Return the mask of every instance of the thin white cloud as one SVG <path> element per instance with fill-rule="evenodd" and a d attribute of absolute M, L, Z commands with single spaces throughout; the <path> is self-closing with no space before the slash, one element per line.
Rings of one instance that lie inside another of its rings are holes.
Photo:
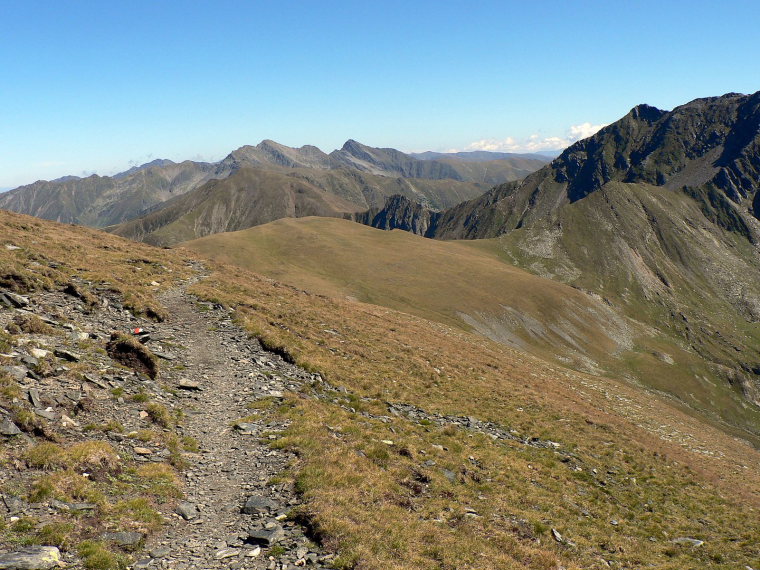
<path fill-rule="evenodd" d="M 557 136 L 543 137 L 537 134 L 533 134 L 526 138 L 507 137 L 503 139 L 484 139 L 470 143 L 462 150 L 469 151 L 482 150 L 496 152 L 513 152 L 526 153 L 550 150 L 564 149 L 577 141 L 592 136 L 607 124 L 594 125 L 586 122 L 578 125 L 573 125 L 568 128 L 564 137 Z"/>

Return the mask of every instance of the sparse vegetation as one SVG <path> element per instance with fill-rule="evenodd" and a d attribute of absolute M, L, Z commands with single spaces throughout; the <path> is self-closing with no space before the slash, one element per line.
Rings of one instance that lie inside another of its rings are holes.
<path fill-rule="evenodd" d="M 31 467 L 42 469 L 57 469 L 69 467 L 80 469 L 103 469 L 110 471 L 117 467 L 120 459 L 109 443 L 98 441 L 85 441 L 74 445 L 66 449 L 52 442 L 44 442 L 36 444 L 27 450 L 24 457 Z"/>
<path fill-rule="evenodd" d="M 165 428 L 171 428 L 175 423 L 174 418 L 168 409 L 163 405 L 153 402 L 147 404 L 145 411 L 149 414 L 148 415 L 151 421 Z"/>
<path fill-rule="evenodd" d="M 293 396 L 286 407 L 271 410 L 289 417 L 291 427 L 276 443 L 297 451 L 300 459 L 290 474 L 306 503 L 300 514 L 318 534 L 336 542 L 342 565 L 369 567 L 493 567 L 570 568 L 599 566 L 601 556 L 615 565 L 705 568 L 714 563 L 710 555 L 720 551 L 724 559 L 747 564 L 759 553 L 746 541 L 757 524 L 749 503 L 760 481 L 747 478 L 745 449 L 734 440 L 640 391 L 549 365 L 478 337 L 373 306 L 314 296 L 226 267 L 194 290 L 236 308 L 236 319 L 269 344 L 283 347 L 300 364 L 304 364 L 347 392 L 327 392 L 318 400 Z M 551 439 L 570 455 L 560 456 L 553 447 L 540 448 L 509 441 L 497 441 L 476 432 L 388 415 L 387 401 L 417 405 L 433 415 L 473 416 L 524 436 Z M 723 521 L 720 532 L 711 531 L 712 550 L 677 549 L 672 559 L 668 536 L 705 534 L 697 519 L 709 513 Z M 722 450 L 722 457 L 705 458 L 656 435 L 664 421 L 696 438 Z M 627 419 L 624 413 L 610 413 L 609 393 L 646 408 L 656 423 Z M 383 422 L 350 411 L 358 405 L 367 413 L 391 418 Z M 557 542 L 551 533 L 553 527 L 576 546 Z M 749 502 L 744 504 L 720 498 L 724 491 Z M 318 381 L 311 386 L 318 394 L 325 390 Z M 326 334 L 325 329 L 340 331 L 340 335 Z M 626 521 L 613 527 L 609 520 Z M 747 538 L 732 540 L 736 532 Z"/>
<path fill-rule="evenodd" d="M 128 563 L 127 557 L 109 550 L 107 546 L 101 542 L 93 541 L 84 541 L 78 545 L 78 554 L 82 559 L 84 566 L 87 570 L 126 570 Z"/>
<path fill-rule="evenodd" d="M 12 322 L 18 332 L 22 332 L 30 334 L 51 335 L 55 333 L 55 330 L 49 325 L 42 321 L 37 315 L 29 314 L 21 314 L 15 316 Z"/>

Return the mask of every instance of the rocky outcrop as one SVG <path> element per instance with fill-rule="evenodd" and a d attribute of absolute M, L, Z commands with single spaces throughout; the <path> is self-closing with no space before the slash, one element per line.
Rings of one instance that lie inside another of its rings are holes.
<path fill-rule="evenodd" d="M 424 237 L 431 237 L 435 235 L 436 226 L 440 215 L 401 195 L 395 195 L 388 198 L 383 208 L 374 208 L 364 212 L 350 215 L 349 218 L 359 223 L 386 230 L 400 229 Z"/>

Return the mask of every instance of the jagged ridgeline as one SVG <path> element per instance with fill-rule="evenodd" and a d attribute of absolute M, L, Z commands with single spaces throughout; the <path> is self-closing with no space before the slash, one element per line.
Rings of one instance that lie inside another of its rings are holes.
<path fill-rule="evenodd" d="M 760 404 L 760 258 L 757 251 L 760 240 L 760 93 L 699 99 L 667 112 L 642 104 L 595 135 L 572 145 L 550 164 L 520 181 L 499 185 L 482 196 L 438 213 L 401 196 L 391 197 L 384 207 L 356 215 L 355 220 L 384 229 L 398 228 L 436 239 L 495 239 L 501 256 L 507 261 L 542 275 L 600 295 L 628 316 L 652 327 L 662 342 L 659 348 L 648 342 L 635 357 L 613 366 L 619 373 L 632 376 L 678 397 L 697 409 L 716 411 L 727 422 L 751 425 L 737 419 L 749 403 Z M 742 398 L 733 405 L 721 400 L 713 386 L 717 382 Z M 670 364 L 661 370 L 656 359 Z"/>
<path fill-rule="evenodd" d="M 480 195 L 494 184 L 523 177 L 544 165 L 547 159 L 538 155 L 475 153 L 416 158 L 391 148 L 372 148 L 349 139 L 341 149 L 327 154 L 313 146 L 293 148 L 266 140 L 255 146 L 242 146 L 217 163 L 157 160 L 111 177 L 94 175 L 84 178 L 68 176 L 52 181 L 39 181 L 0 195 L 0 208 L 58 221 L 98 227 L 116 226 L 111 230 L 123 236 L 160 245 L 167 245 L 221 231 L 237 230 L 285 217 L 316 215 L 338 217 L 370 207 L 381 207 L 388 195 L 401 194 L 435 209 L 445 208 Z"/>

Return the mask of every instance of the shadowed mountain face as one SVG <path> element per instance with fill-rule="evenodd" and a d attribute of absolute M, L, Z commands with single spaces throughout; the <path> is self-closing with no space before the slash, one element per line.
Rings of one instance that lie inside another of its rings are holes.
<path fill-rule="evenodd" d="M 580 200 L 611 182 L 640 183 L 663 187 L 686 194 L 694 200 L 708 219 L 725 229 L 741 234 L 754 243 L 758 240 L 760 205 L 757 190 L 760 177 L 760 92 L 750 96 L 735 94 L 696 100 L 669 112 L 640 104 L 617 122 L 606 127 L 593 136 L 573 144 L 549 165 L 518 182 L 506 183 L 467 203 L 463 203 L 443 213 L 434 237 L 447 238 L 474 238 L 493 237 L 554 214 L 563 206 Z M 395 217 L 390 211 L 386 217 Z"/>
<path fill-rule="evenodd" d="M 539 275 L 556 279 L 601 295 L 630 316 L 653 327 L 672 348 L 653 351 L 685 356 L 666 376 L 641 362 L 621 365 L 621 374 L 631 373 L 655 387 L 672 393 L 696 408 L 715 408 L 715 396 L 710 383 L 725 386 L 747 401 L 760 405 L 760 258 L 756 245 L 760 239 L 758 212 L 760 177 L 760 93 L 699 99 L 668 112 L 642 104 L 595 135 L 572 145 L 550 164 L 521 181 L 505 183 L 479 197 L 441 212 L 433 212 L 398 197 L 390 198 L 384 208 L 353 216 L 356 220 L 383 228 L 397 228 L 440 239 L 497 238 L 504 258 Z"/>
<path fill-rule="evenodd" d="M 58 221 L 101 227 L 117 224 L 155 211 L 168 200 L 196 189 L 211 180 L 226 178 L 240 169 L 252 167 L 291 174 L 313 180 L 320 189 L 354 201 L 358 209 L 381 206 L 386 196 L 395 193 L 406 195 L 430 208 L 441 209 L 480 195 L 489 187 L 504 181 L 521 178 L 544 165 L 546 161 L 539 158 L 510 157 L 481 162 L 470 162 L 454 158 L 442 160 L 419 160 L 394 149 L 377 149 L 349 140 L 341 150 L 328 154 L 313 146 L 293 148 L 266 139 L 255 146 L 243 146 L 215 164 L 186 161 L 178 164 L 171 161 L 160 159 L 110 177 L 92 176 L 85 178 L 68 176 L 52 181 L 39 181 L 0 195 L 0 208 Z M 377 181 L 373 176 L 394 179 L 392 183 Z M 407 184 L 395 179 L 411 179 Z M 330 177 L 326 172 L 338 173 Z"/>

